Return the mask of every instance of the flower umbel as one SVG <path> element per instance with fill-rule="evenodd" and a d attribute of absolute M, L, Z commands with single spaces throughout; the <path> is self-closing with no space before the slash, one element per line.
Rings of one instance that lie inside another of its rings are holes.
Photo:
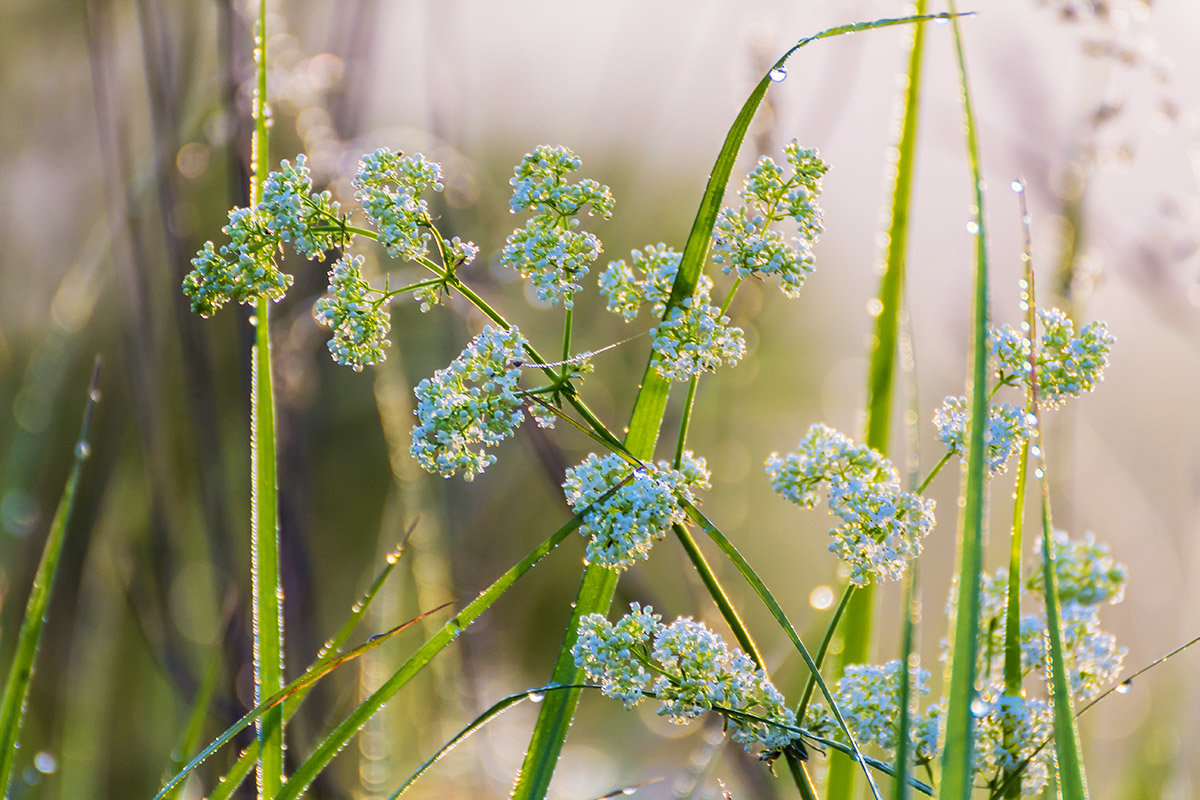
<path fill-rule="evenodd" d="M 614 202 L 610 189 L 589 178 L 574 184 L 566 183 L 566 175 L 580 167 L 582 161 L 567 148 L 542 145 L 525 155 L 514 171 L 514 177 L 510 181 L 514 192 L 509 206 L 513 213 L 527 210 L 534 214 L 527 224 L 510 234 L 501 253 L 501 262 L 517 270 L 520 276 L 531 281 L 540 300 L 569 309 L 573 307 L 573 294 L 583 287 L 579 282 L 589 271 L 588 265 L 601 255 L 601 242 L 594 234 L 578 230 L 579 220 L 573 217 L 586 207 L 589 216 L 597 214 L 606 219 L 611 217 Z"/>
<path fill-rule="evenodd" d="M 1006 403 L 990 405 L 988 422 L 984 434 L 988 472 L 991 477 L 1006 472 L 1008 459 L 1018 447 L 1020 442 L 1029 438 L 1031 432 L 1024 410 Z M 946 398 L 933 417 L 939 438 L 951 453 L 961 457 L 966 451 L 966 430 L 970 415 L 967 399 L 961 396 Z"/>
<path fill-rule="evenodd" d="M 695 501 L 695 491 L 710 488 L 710 476 L 704 460 L 686 450 L 679 470 L 673 469 L 667 462 L 637 467 L 614 453 L 603 456 L 591 454 L 580 464 L 567 470 L 563 486 L 568 504 L 576 511 L 587 508 L 579 531 L 590 538 L 585 555 L 586 563 L 598 563 L 621 572 L 631 566 L 638 558 L 645 559 L 654 543 L 665 536 L 668 528 L 684 519 L 683 501 Z"/>
<path fill-rule="evenodd" d="M 390 317 L 385 296 L 371 288 L 362 275 L 363 256 L 342 255 L 334 264 L 329 273 L 329 291 L 313 305 L 313 315 L 317 322 L 333 331 L 333 337 L 327 345 L 332 357 L 337 363 L 350 366 L 356 371 L 361 371 L 365 365 L 381 363 L 386 359 L 386 349 L 391 344 L 387 337 L 390 327 Z"/>
<path fill-rule="evenodd" d="M 1037 376 L 1039 399 L 1047 408 L 1059 408 L 1070 398 L 1092 391 L 1103 376 L 1114 339 L 1103 322 L 1095 321 L 1085 325 L 1076 336 L 1072 321 L 1059 309 L 1039 309 L 1037 314 L 1042 330 L 1037 353 Z M 1009 326 L 990 331 L 989 348 L 997 364 L 997 373 L 1002 382 L 1023 386 L 1028 383 L 1030 342 L 1027 336 Z"/>
<path fill-rule="evenodd" d="M 368 219 L 378 230 L 378 239 L 391 257 L 414 260 L 424 257 L 428 251 L 430 221 L 428 204 L 420 195 L 427 190 L 441 191 L 443 187 L 441 165 L 427 160 L 420 154 L 404 156 L 387 148 L 381 148 L 363 156 L 353 182 L 356 197 Z"/>
<path fill-rule="evenodd" d="M 497 460 L 484 448 L 498 444 L 513 434 L 524 418 L 517 386 L 520 375 L 519 361 L 526 341 L 517 329 L 500 330 L 488 326 L 468 344 L 467 348 L 449 365 L 415 386 L 417 425 L 413 427 L 410 451 L 424 469 L 450 478 L 461 469 L 468 482 Z"/>
<path fill-rule="evenodd" d="M 796 739 L 794 714 L 771 682 L 742 650 L 728 647 L 721 637 L 699 622 L 684 616 L 665 626 L 651 608 L 632 603 L 630 613 L 611 624 L 600 614 L 587 615 L 580 622 L 580 632 L 573 649 L 577 666 L 585 670 L 588 679 L 599 683 L 604 694 L 621 699 L 628 708 L 637 704 L 646 693 L 654 693 L 661 703 L 658 713 L 677 724 L 685 724 L 713 709 L 725 714 L 734 740 L 749 748 L 757 741 L 768 751 L 780 749 Z"/>
<path fill-rule="evenodd" d="M 933 502 L 901 490 L 897 472 L 888 460 L 870 448 L 858 445 L 841 433 L 824 425 L 816 424 L 811 427 L 796 452 L 782 456 L 773 452 L 767 459 L 766 470 L 775 491 L 804 508 L 812 508 L 819 499 L 818 490 L 827 484 L 829 510 L 843 520 L 842 526 L 829 530 L 834 539 L 828 548 L 850 567 L 849 581 L 860 587 L 876 580 L 898 579 L 909 561 L 920 553 L 923 539 L 934 527 Z"/>

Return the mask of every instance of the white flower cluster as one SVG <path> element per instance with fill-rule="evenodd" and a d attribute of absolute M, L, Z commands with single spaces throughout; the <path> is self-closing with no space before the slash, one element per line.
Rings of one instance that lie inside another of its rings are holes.
<path fill-rule="evenodd" d="M 380 148 L 362 157 L 354 181 L 355 195 L 368 219 L 378 230 L 378 240 L 393 258 L 415 260 L 427 255 L 430 223 L 428 204 L 420 195 L 427 190 L 441 191 L 443 187 L 441 165 L 427 160 L 420 154 L 404 156 L 387 148 Z"/>
<path fill-rule="evenodd" d="M 665 536 L 668 528 L 684 519 L 683 501 L 694 502 L 696 491 L 710 488 L 710 474 L 704 460 L 685 450 L 680 469 L 674 469 L 666 461 L 638 468 L 616 454 L 601 456 L 592 453 L 580 464 L 567 470 L 563 487 L 568 504 L 577 511 L 587 508 L 579 531 L 590 538 L 585 555 L 586 563 L 598 563 L 615 570 L 625 570 L 639 558 L 645 559 L 654 543 Z"/>
<path fill-rule="evenodd" d="M 773 452 L 766 461 L 766 470 L 775 491 L 804 508 L 813 508 L 818 501 L 820 487 L 829 486 L 828 503 L 831 512 L 842 519 L 843 525 L 830 530 L 833 540 L 828 548 L 850 567 L 849 581 L 861 587 L 874 581 L 899 579 L 907 563 L 919 554 L 923 539 L 934 527 L 934 502 L 900 489 L 899 475 L 889 461 L 870 448 L 856 444 L 840 432 L 821 424 L 811 426 L 796 452 L 781 456 Z"/>
<path fill-rule="evenodd" d="M 424 469 L 450 478 L 461 469 L 468 482 L 497 460 L 484 448 L 498 444 L 513 434 L 524 418 L 517 386 L 520 375 L 520 361 L 526 341 L 517 329 L 500 330 L 488 326 L 468 344 L 467 348 L 449 365 L 415 386 L 417 425 L 413 427 L 410 451 Z"/>
<path fill-rule="evenodd" d="M 685 724 L 713 709 L 725 713 L 732 738 L 748 748 L 758 742 L 768 751 L 781 749 L 796 739 L 794 714 L 764 672 L 740 649 L 728 647 L 721 637 L 699 622 L 684 616 L 665 626 L 651 608 L 632 603 L 629 613 L 613 624 L 597 613 L 583 617 L 573 651 L 577 666 L 584 670 L 589 680 L 599 683 L 604 694 L 622 700 L 628 708 L 637 704 L 646 693 L 653 693 L 661 702 L 658 712 L 677 724 Z"/>
<path fill-rule="evenodd" d="M 509 206 L 513 214 L 527 209 L 534 214 L 526 225 L 510 234 L 501 253 L 501 263 L 516 269 L 519 275 L 530 280 L 541 301 L 573 308 L 573 294 L 583 288 L 579 282 L 589 271 L 588 265 L 601 255 L 602 247 L 599 239 L 592 233 L 578 230 L 579 220 L 573 217 L 587 206 L 589 216 L 597 214 L 606 219 L 611 217 L 614 201 L 609 188 L 589 178 L 575 184 L 566 183 L 565 176 L 581 166 L 581 160 L 567 148 L 542 145 L 524 156 L 510 180 L 514 192 Z"/>
<path fill-rule="evenodd" d="M 334 335 L 327 345 L 332 357 L 337 363 L 350 366 L 356 371 L 361 371 L 364 365 L 382 363 L 386 358 L 386 349 L 391 343 L 387 338 L 390 328 L 390 317 L 385 298 L 371 288 L 362 275 L 363 256 L 342 255 L 334 264 L 329 273 L 329 292 L 315 302 L 313 309 L 313 316 L 319 324 L 332 330 Z"/>
<path fill-rule="evenodd" d="M 898 743 L 898 716 L 900 683 L 903 675 L 903 662 L 894 659 L 882 665 L 848 665 L 832 693 L 837 706 L 859 746 L 876 745 L 889 754 L 893 753 Z M 822 705 L 814 705 L 806 718 L 805 727 L 820 736 L 845 741 L 844 734 L 829 710 Z M 927 670 L 917 670 L 915 683 L 910 688 L 911 698 L 929 694 L 928 680 L 930 676 Z"/>
<path fill-rule="evenodd" d="M 701 373 L 737 363 L 745 356 L 744 331 L 730 324 L 729 318 L 710 302 L 711 279 L 701 274 L 692 296 L 683 300 L 651 332 L 654 351 L 650 365 L 666 379 L 682 382 Z M 662 243 L 631 252 L 630 263 L 620 260 L 613 262 L 599 276 L 600 289 L 608 298 L 608 309 L 630 320 L 634 319 L 642 305 L 649 303 L 655 315 L 662 316 L 666 309 L 681 260 L 681 253 Z"/>
<path fill-rule="evenodd" d="M 280 170 L 269 174 L 263 186 L 263 197 L 258 209 L 267 215 L 268 227 L 280 236 L 281 241 L 292 243 L 296 251 L 309 260 L 319 259 L 326 251 L 341 245 L 340 207 L 328 190 L 318 194 L 313 191 L 311 175 L 305 154 L 297 154 L 294 166 L 286 160 L 282 160 Z"/>
<path fill-rule="evenodd" d="M 986 460 L 989 475 L 994 476 L 1006 472 L 1008 459 L 1019 446 L 1020 442 L 1029 438 L 1031 431 L 1023 409 L 1007 403 L 989 404 L 989 417 L 984 433 Z M 935 412 L 934 422 L 939 438 L 950 453 L 962 457 L 966 451 L 966 430 L 970 415 L 967 398 L 961 397 L 946 397 L 942 406 Z"/>
<path fill-rule="evenodd" d="M 1040 338 L 1037 356 L 1037 377 L 1040 402 L 1048 408 L 1059 408 L 1070 398 L 1092 391 L 1103 376 L 1103 370 L 1108 364 L 1108 357 L 1115 340 L 1103 322 L 1095 321 L 1085 325 L 1076 336 L 1072 321 L 1059 309 L 1039 309 L 1037 315 L 1043 332 Z M 997 372 L 1002 382 L 1024 386 L 1027 382 L 1031 344 L 1027 336 L 1009 326 L 990 331 L 989 348 L 997 363 Z"/>
<path fill-rule="evenodd" d="M 797 296 L 807 276 L 815 270 L 812 247 L 822 228 L 823 213 L 817 202 L 823 175 L 828 168 L 815 150 L 802 149 L 794 139 L 785 148 L 785 156 L 794 173 L 785 181 L 782 168 L 768 156 L 762 156 L 745 180 L 740 195 L 744 204 L 740 209 L 724 208 L 718 215 L 713 238 L 713 259 L 727 273 L 736 272 L 739 277 L 750 275 L 778 275 L 781 291 L 788 297 Z M 790 243 L 780 231 L 770 227 L 773 223 L 790 218 L 798 225 L 798 234 Z"/>
<path fill-rule="evenodd" d="M 183 291 L 190 298 L 192 311 L 206 317 L 211 316 L 227 302 L 254 303 L 261 297 L 279 301 L 293 282 L 293 277 L 282 272 L 275 264 L 275 253 L 281 240 L 279 233 L 271 229 L 268 214 L 264 211 L 236 207 L 229 212 L 229 223 L 222 229 L 231 241 L 217 249 L 211 241 L 206 242 L 191 262 L 193 270 L 186 275 L 182 284 Z"/>

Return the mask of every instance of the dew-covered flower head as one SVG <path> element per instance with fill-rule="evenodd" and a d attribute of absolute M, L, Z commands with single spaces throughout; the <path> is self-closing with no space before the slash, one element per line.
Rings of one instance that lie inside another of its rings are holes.
<path fill-rule="evenodd" d="M 1007 468 L 1007 461 L 1023 440 L 1029 439 L 1031 431 L 1023 409 L 1004 403 L 989 405 L 989 417 L 984 433 L 987 469 L 990 476 L 1004 473 Z M 939 438 L 950 453 L 962 457 L 966 451 L 966 432 L 970 411 L 967 399 L 961 396 L 946 398 L 933 417 Z"/>
<path fill-rule="evenodd" d="M 206 242 L 192 262 L 193 270 L 186 275 L 182 285 L 183 291 L 190 298 L 193 311 L 207 317 L 228 302 L 251 304 L 262 298 L 280 300 L 293 282 L 293 277 L 282 272 L 275 263 L 275 256 L 281 240 L 279 233 L 271 229 L 266 212 L 237 207 L 229 212 L 229 223 L 221 230 L 229 236 L 230 242 L 217 249 L 212 242 Z"/>
<path fill-rule="evenodd" d="M 387 337 L 390 329 L 390 318 L 386 300 L 369 286 L 362 273 L 363 256 L 342 255 L 330 269 L 328 293 L 314 303 L 313 316 L 319 324 L 334 331 L 327 347 L 335 361 L 359 371 L 366 365 L 381 363 L 386 359 L 386 348 L 391 345 Z"/>
<path fill-rule="evenodd" d="M 313 189 L 311 174 L 304 154 L 297 154 L 294 166 L 287 160 L 283 160 L 279 171 L 271 172 L 264 183 L 261 203 L 257 207 L 266 215 L 269 229 L 277 233 L 283 242 L 291 242 L 296 251 L 309 260 L 318 259 L 328 250 L 345 243 L 341 239 L 343 234 L 340 228 L 340 207 L 328 190 L 317 194 Z"/>
<path fill-rule="evenodd" d="M 794 140 L 784 148 L 791 175 L 785 177 L 783 168 L 768 156 L 763 155 L 745 179 L 740 195 L 744 205 L 738 209 L 725 208 L 719 213 L 713 234 L 713 260 L 728 274 L 735 272 L 740 277 L 752 275 L 779 277 L 781 292 L 790 297 L 796 296 L 808 275 L 814 271 L 812 247 L 823 228 L 823 213 L 817 201 L 821 189 L 822 177 L 828 168 L 815 150 L 804 149 Z M 770 226 L 783 220 L 792 220 L 796 225 L 797 235 L 789 241 L 782 232 Z"/>
<path fill-rule="evenodd" d="M 1115 340 L 1102 321 L 1094 321 L 1084 326 L 1076 336 L 1073 322 L 1059 309 L 1039 309 L 1036 316 L 1043 331 L 1038 341 L 1037 360 L 1037 380 L 1040 403 L 1050 408 L 1060 407 L 1070 398 L 1092 391 L 1103 377 L 1103 370 L 1108 364 L 1110 351 Z M 1006 382 L 1023 385 L 1027 384 L 1031 344 L 1027 336 L 1008 325 L 989 332 L 989 346 L 996 363 L 998 376 Z"/>
<path fill-rule="evenodd" d="M 427 191 L 441 191 L 443 187 L 441 166 L 424 158 L 421 154 L 406 156 L 385 147 L 363 156 L 354 179 L 355 196 L 368 219 L 378 232 L 378 239 L 391 257 L 412 260 L 422 258 L 428 253 L 429 231 L 429 204 L 420 196 Z"/>
<path fill-rule="evenodd" d="M 847 666 L 843 676 L 837 682 L 832 693 L 845 723 L 859 746 L 876 745 L 891 757 L 898 744 L 898 730 L 901 707 L 899 699 L 900 685 L 903 675 L 903 661 L 893 659 L 882 665 L 860 664 Z M 810 710 L 805 726 L 820 736 L 846 742 L 845 735 L 827 708 L 817 703 Z M 916 670 L 910 691 L 912 698 L 929 694 L 929 671 Z"/>
<path fill-rule="evenodd" d="M 518 387 L 520 371 L 518 367 L 526 341 L 516 328 L 501 330 L 488 326 L 468 344 L 467 348 L 448 366 L 420 382 L 415 389 L 417 425 L 413 427 L 410 451 L 425 470 L 449 477 L 462 470 L 467 481 L 471 480 L 495 461 L 495 456 L 485 451 L 512 435 L 524 418 Z"/>
<path fill-rule="evenodd" d="M 591 454 L 580 464 L 567 470 L 563 486 L 567 501 L 574 511 L 584 511 L 580 532 L 589 538 L 584 561 L 619 570 L 625 570 L 638 559 L 645 559 L 654 543 L 663 538 L 671 526 L 685 520 L 683 501 L 694 502 L 696 492 L 710 487 L 710 476 L 704 459 L 685 451 L 680 468 L 675 470 L 665 461 L 639 468 L 615 454 L 603 455 Z"/>
<path fill-rule="evenodd" d="M 566 176 L 581 166 L 579 158 L 566 147 L 540 146 L 524 156 L 510 181 L 514 192 L 509 206 L 513 213 L 529 210 L 533 215 L 526 225 L 510 234 L 501 253 L 501 263 L 515 269 L 521 277 L 530 280 L 540 300 L 572 309 L 574 294 L 582 288 L 580 281 L 589 272 L 589 266 L 602 252 L 601 240 L 592 233 L 579 230 L 579 220 L 574 216 L 585 210 L 587 214 L 610 218 L 614 202 L 610 189 L 590 178 L 568 184 Z"/>
<path fill-rule="evenodd" d="M 815 424 L 801 441 L 798 450 L 782 456 L 773 452 L 766 461 L 766 469 L 774 490 L 803 508 L 812 508 L 818 502 L 821 489 L 828 486 L 828 508 L 844 523 L 830 531 L 833 541 L 828 548 L 850 568 L 849 581 L 860 586 L 879 580 L 899 579 L 908 562 L 921 552 L 922 541 L 934 526 L 933 502 L 901 490 L 898 475 L 889 461 L 872 449 L 855 443 L 843 434 L 825 425 Z"/>
<path fill-rule="evenodd" d="M 577 666 L 584 670 L 589 680 L 599 683 L 604 694 L 621 699 L 628 708 L 638 703 L 646 693 L 653 693 L 660 701 L 658 713 L 676 724 L 685 724 L 714 709 L 725 714 L 733 739 L 749 748 L 757 743 L 769 751 L 784 747 L 796 738 L 794 713 L 786 705 L 783 697 L 766 676 L 742 650 L 729 647 L 721 637 L 702 623 L 685 616 L 665 626 L 651 608 L 632 604 L 630 613 L 613 624 L 597 613 L 583 617 L 573 651 Z"/>

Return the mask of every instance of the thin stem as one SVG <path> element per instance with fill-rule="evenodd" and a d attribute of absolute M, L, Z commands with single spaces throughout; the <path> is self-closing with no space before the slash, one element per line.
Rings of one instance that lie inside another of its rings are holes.
<path fill-rule="evenodd" d="M 254 650 L 254 700 L 257 705 L 283 688 L 283 633 L 279 546 L 275 415 L 271 364 L 270 301 L 263 296 L 255 305 L 255 342 L 252 352 L 251 413 L 251 543 Z M 269 140 L 267 103 L 266 0 L 260 0 L 255 43 L 257 83 L 253 109 L 255 124 L 252 146 L 251 208 L 260 203 L 269 166 Z M 283 709 L 279 706 L 264 714 L 256 724 L 261 756 L 258 769 L 258 788 L 260 798 L 274 797 L 283 785 L 284 761 Z"/>
<path fill-rule="evenodd" d="M 566 308 L 564 318 L 564 326 L 561 361 L 568 362 L 571 357 L 572 329 L 573 329 L 573 308 Z"/>
<path fill-rule="evenodd" d="M 857 587 L 848 583 L 844 589 L 820 643 L 814 654 L 814 663 L 820 668 L 829 649 L 834 636 L 851 598 Z M 810 672 L 796 710 L 797 720 L 802 722 L 805 713 L 816 685 L 815 675 Z"/>

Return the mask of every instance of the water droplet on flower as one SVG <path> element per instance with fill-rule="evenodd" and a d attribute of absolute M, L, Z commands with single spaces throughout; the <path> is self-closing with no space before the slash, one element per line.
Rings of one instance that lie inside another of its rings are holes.
<path fill-rule="evenodd" d="M 977 222 L 973 220 L 966 222 L 966 228 L 969 234 L 974 235 L 978 234 L 979 230 L 979 226 Z"/>
<path fill-rule="evenodd" d="M 77 460 L 84 460 L 88 458 L 91 452 L 90 445 L 86 442 L 81 441 L 77 445 L 75 453 Z"/>
<path fill-rule="evenodd" d="M 1010 185 L 1011 190 L 1016 194 L 1020 194 L 1024 192 L 1025 188 L 1025 184 L 1020 180 L 1013 180 Z"/>
<path fill-rule="evenodd" d="M 534 703 L 539 703 L 543 701 L 545 696 L 543 692 L 532 692 L 528 694 L 529 700 Z"/>
<path fill-rule="evenodd" d="M 987 715 L 992 707 L 981 698 L 977 697 L 972 700 L 970 707 L 971 715 L 977 718 L 981 718 Z"/>
<path fill-rule="evenodd" d="M 1121 694 L 1126 694 L 1130 691 L 1132 683 L 1132 678 L 1128 678 L 1116 687 L 1115 691 Z"/>
<path fill-rule="evenodd" d="M 787 68 L 783 65 L 779 65 L 771 69 L 768 74 L 769 78 L 772 82 L 779 83 L 786 79 L 787 75 Z"/>

